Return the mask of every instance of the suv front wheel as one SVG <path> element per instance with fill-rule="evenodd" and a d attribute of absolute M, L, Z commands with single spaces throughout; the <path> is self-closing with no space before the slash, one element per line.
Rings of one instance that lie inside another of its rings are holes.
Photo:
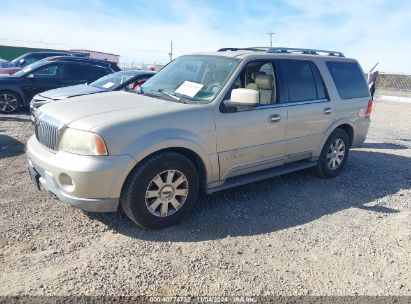
<path fill-rule="evenodd" d="M 329 137 L 324 145 L 316 167 L 313 168 L 314 174 L 323 178 L 331 178 L 337 176 L 343 168 L 346 162 L 349 152 L 350 142 L 349 144 L 349 139 L 345 131 L 337 128 Z"/>
<path fill-rule="evenodd" d="M 175 224 L 180 221 L 195 204 L 198 194 L 199 184 L 197 170 L 190 160 L 182 155 L 172 152 L 161 152 L 145 160 L 132 171 L 126 181 L 120 197 L 120 202 L 123 209 L 129 218 L 140 226 L 150 229 L 160 229 Z"/>

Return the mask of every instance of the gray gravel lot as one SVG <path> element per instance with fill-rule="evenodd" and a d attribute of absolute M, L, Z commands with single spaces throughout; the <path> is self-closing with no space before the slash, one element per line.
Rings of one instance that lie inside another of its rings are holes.
<path fill-rule="evenodd" d="M 346 167 L 339 177 L 329 180 L 318 179 L 307 172 L 298 172 L 202 197 L 193 212 L 178 225 L 161 231 L 146 231 L 136 226 L 122 213 L 106 214 L 86 213 L 68 206 L 44 192 L 38 192 L 30 180 L 26 168 L 25 143 L 33 131 L 27 113 L 0 116 L 0 295 L 244 295 L 411 295 L 411 103 L 374 102 L 371 128 L 368 139 L 361 149 L 352 150 Z"/>

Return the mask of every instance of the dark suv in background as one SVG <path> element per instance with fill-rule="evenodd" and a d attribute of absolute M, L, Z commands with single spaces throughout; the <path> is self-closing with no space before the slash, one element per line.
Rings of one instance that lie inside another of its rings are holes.
<path fill-rule="evenodd" d="M 30 52 L 20 56 L 11 61 L 12 64 L 16 67 L 20 67 L 22 68 L 35 62 L 43 59 L 48 57 L 59 56 L 72 56 L 85 57 L 89 57 L 89 54 L 85 53 L 68 52 L 60 51 L 42 51 L 40 52 Z"/>
<path fill-rule="evenodd" d="M 15 111 L 20 107 L 24 107 L 28 106 L 33 96 L 39 93 L 56 88 L 91 82 L 103 76 L 120 70 L 116 63 L 104 60 L 100 60 L 70 56 L 68 57 L 52 57 L 41 60 L 27 66 L 13 75 L 0 78 L 0 113 L 11 113 Z"/>

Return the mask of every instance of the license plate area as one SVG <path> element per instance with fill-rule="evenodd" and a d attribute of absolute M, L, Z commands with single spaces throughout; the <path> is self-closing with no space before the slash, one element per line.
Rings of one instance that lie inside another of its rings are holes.
<path fill-rule="evenodd" d="M 28 169 L 30 175 L 38 190 L 42 190 L 40 188 L 40 178 L 41 176 L 33 167 L 29 166 Z"/>

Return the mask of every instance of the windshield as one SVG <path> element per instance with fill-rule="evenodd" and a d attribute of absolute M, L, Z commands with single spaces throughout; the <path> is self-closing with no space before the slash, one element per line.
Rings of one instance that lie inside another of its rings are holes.
<path fill-rule="evenodd" d="M 26 58 L 24 57 L 28 54 L 24 54 L 16 58 L 11 61 L 13 63 L 18 63 L 21 59 Z"/>
<path fill-rule="evenodd" d="M 235 58 L 230 58 L 219 56 L 193 55 L 179 57 L 170 63 L 144 84 L 141 89 L 141 94 L 148 94 L 158 92 L 168 96 L 175 96 L 175 98 L 166 98 L 169 100 L 178 100 L 182 99 L 186 102 L 192 101 L 196 103 L 209 103 L 217 96 L 237 66 L 240 60 Z M 156 94 L 161 98 L 162 94 Z"/>
<path fill-rule="evenodd" d="M 131 72 L 127 72 L 121 71 L 123 72 L 118 72 L 111 74 L 109 74 L 103 77 L 98 79 L 90 84 L 91 86 L 107 90 L 112 90 L 131 79 L 131 78 L 135 77 L 135 73 Z"/>
<path fill-rule="evenodd" d="M 20 77 L 25 75 L 31 72 L 35 69 L 44 65 L 46 63 L 43 61 L 38 61 L 33 63 L 29 65 L 28 65 L 21 70 L 12 75 L 12 76 L 16 77 Z"/>

